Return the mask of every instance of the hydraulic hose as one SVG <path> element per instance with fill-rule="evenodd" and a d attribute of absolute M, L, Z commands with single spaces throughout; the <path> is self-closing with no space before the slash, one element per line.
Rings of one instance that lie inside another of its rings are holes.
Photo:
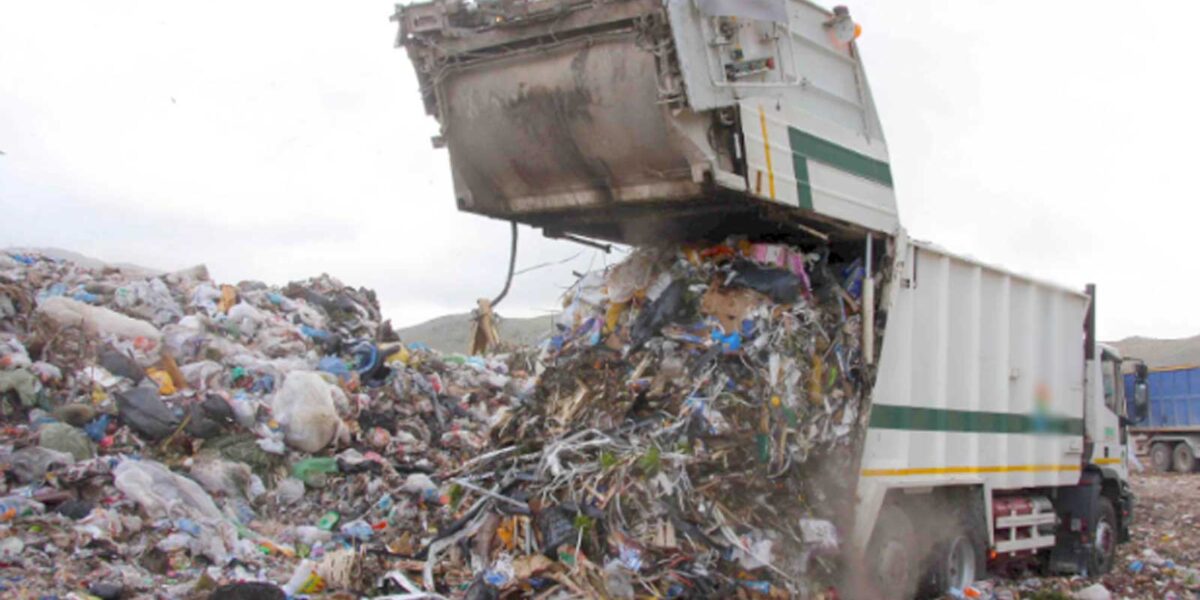
<path fill-rule="evenodd" d="M 517 254 L 518 238 L 518 226 L 516 221 L 511 221 L 511 239 L 510 258 L 507 276 L 503 289 L 496 298 L 490 302 L 493 309 L 505 298 L 509 291 L 514 275 Z"/>

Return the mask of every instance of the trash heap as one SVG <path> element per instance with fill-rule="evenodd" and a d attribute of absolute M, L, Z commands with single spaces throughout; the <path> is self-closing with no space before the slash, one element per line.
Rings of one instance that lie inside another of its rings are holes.
<path fill-rule="evenodd" d="M 256 281 L 218 286 L 202 267 L 166 274 L 88 268 L 38 255 L 0 254 L 0 469 L 0 591 L 6 596 L 273 598 L 313 596 L 433 598 L 821 596 L 831 581 L 853 498 L 864 403 L 874 376 L 860 354 L 863 257 L 734 240 L 717 246 L 638 250 L 616 267 L 584 276 L 567 295 L 558 334 L 539 347 L 484 358 L 442 354 L 402 341 L 382 317 L 374 294 L 323 276 L 277 288 Z"/>
<path fill-rule="evenodd" d="M 480 509 L 445 544 L 471 541 L 477 564 L 486 565 L 467 597 L 493 597 L 514 585 L 529 594 L 558 584 L 569 594 L 622 598 L 639 596 L 724 598 L 746 593 L 816 598 L 828 589 L 836 564 L 839 528 L 848 525 L 863 424 L 860 418 L 872 377 L 860 357 L 862 261 L 834 264 L 827 253 L 806 254 L 792 247 L 741 242 L 702 248 L 642 249 L 608 272 L 587 274 L 569 293 L 560 323 L 564 332 L 549 341 L 534 397 L 506 414 L 491 432 L 496 450 L 461 468 L 455 481 L 470 490 Z"/>

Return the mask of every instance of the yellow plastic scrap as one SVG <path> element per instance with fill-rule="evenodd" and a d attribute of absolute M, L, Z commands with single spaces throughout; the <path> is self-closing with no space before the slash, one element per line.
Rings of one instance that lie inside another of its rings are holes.
<path fill-rule="evenodd" d="M 264 538 L 260 541 L 260 549 L 264 550 L 266 554 L 280 554 L 288 558 L 294 558 L 296 554 L 295 550 L 289 547 L 280 545 L 268 539 Z"/>
<path fill-rule="evenodd" d="M 398 351 L 388 356 L 385 360 L 385 364 L 402 363 L 400 364 L 408 365 L 411 356 L 408 350 L 402 346 Z"/>
<path fill-rule="evenodd" d="M 516 545 L 518 532 L 521 528 L 520 517 L 513 517 L 503 520 L 497 530 L 497 535 L 505 548 L 510 551 L 515 549 Z"/>
<path fill-rule="evenodd" d="M 301 584 L 298 592 L 304 594 L 317 594 L 325 591 L 328 586 L 325 580 L 315 571 L 311 571 L 306 577 Z"/>
<path fill-rule="evenodd" d="M 177 390 L 171 377 L 166 371 L 152 367 L 145 370 L 148 377 L 159 385 L 159 393 L 165 396 L 175 394 Z"/>
<path fill-rule="evenodd" d="M 629 306 L 627 301 L 622 303 L 613 303 L 609 304 L 606 314 L 606 320 L 603 333 L 606 335 L 611 333 L 616 330 L 622 316 Z"/>
<path fill-rule="evenodd" d="M 218 309 L 223 313 L 227 313 L 237 302 L 237 291 L 235 287 L 227 284 L 220 285 L 221 295 L 218 305 Z"/>
<path fill-rule="evenodd" d="M 187 381 L 173 356 L 168 353 L 164 353 L 159 363 L 159 367 L 168 374 L 176 389 L 183 389 L 188 387 Z"/>
<path fill-rule="evenodd" d="M 97 406 L 102 405 L 109 397 L 102 387 L 95 385 L 92 390 L 91 397 L 92 403 Z"/>
<path fill-rule="evenodd" d="M 824 400 L 822 377 L 824 370 L 824 364 L 822 358 L 818 356 L 813 356 L 813 367 L 809 378 L 808 387 L 809 400 L 813 404 L 818 405 L 823 404 Z"/>

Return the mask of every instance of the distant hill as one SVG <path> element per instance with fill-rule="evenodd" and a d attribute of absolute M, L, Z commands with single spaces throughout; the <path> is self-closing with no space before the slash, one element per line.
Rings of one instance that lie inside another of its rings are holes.
<path fill-rule="evenodd" d="M 417 325 L 397 330 L 397 332 L 406 343 L 421 342 L 439 351 L 462 353 L 467 351 L 471 327 L 471 315 L 468 313 L 443 316 Z M 522 345 L 534 345 L 549 335 L 553 327 L 553 316 L 542 316 L 529 318 L 506 318 L 501 320 L 499 328 L 502 341 Z"/>
<path fill-rule="evenodd" d="M 1179 366 L 1200 366 L 1200 336 L 1177 339 L 1160 339 L 1140 337 L 1136 336 L 1109 343 L 1118 348 L 1123 356 L 1141 358 L 1151 368 Z"/>

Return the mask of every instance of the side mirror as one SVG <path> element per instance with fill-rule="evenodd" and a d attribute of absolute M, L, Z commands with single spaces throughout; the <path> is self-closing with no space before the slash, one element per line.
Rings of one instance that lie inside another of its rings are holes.
<path fill-rule="evenodd" d="M 1134 365 L 1134 370 L 1136 381 L 1144 383 L 1148 379 L 1149 371 L 1147 365 L 1143 362 L 1139 362 Z"/>
<path fill-rule="evenodd" d="M 1143 423 L 1149 418 L 1149 409 L 1148 386 L 1147 382 L 1143 379 L 1135 381 L 1134 387 L 1134 423 Z"/>

